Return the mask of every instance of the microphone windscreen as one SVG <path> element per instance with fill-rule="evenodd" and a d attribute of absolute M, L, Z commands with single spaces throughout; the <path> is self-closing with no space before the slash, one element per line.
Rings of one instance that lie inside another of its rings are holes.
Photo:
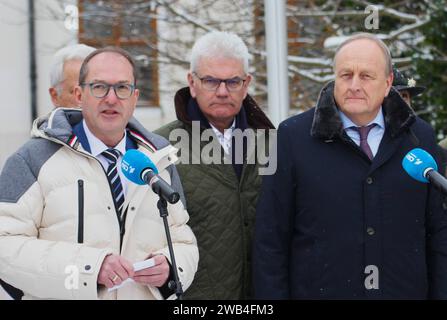
<path fill-rule="evenodd" d="M 424 175 L 427 169 L 432 169 L 436 171 L 438 170 L 437 164 L 433 157 L 427 152 L 424 149 L 416 148 L 407 153 L 407 154 L 402 161 L 402 165 L 405 171 L 413 178 L 421 182 L 428 183 L 428 179 Z"/>
<path fill-rule="evenodd" d="M 122 159 L 121 165 L 121 169 L 125 177 L 132 182 L 141 185 L 147 184 L 142 178 L 142 172 L 146 169 L 150 169 L 158 175 L 158 170 L 155 165 L 150 158 L 140 151 L 132 149 L 127 151 L 124 155 Z"/>

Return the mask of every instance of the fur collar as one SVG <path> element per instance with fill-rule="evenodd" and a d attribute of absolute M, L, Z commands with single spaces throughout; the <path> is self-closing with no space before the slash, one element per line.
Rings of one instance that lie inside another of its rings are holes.
<path fill-rule="evenodd" d="M 318 98 L 311 130 L 311 136 L 323 139 L 333 139 L 337 137 L 342 137 L 343 133 L 343 126 L 334 97 L 334 81 L 331 81 L 323 87 Z M 383 108 L 386 129 L 393 138 L 411 126 L 415 120 L 416 116 L 414 112 L 405 102 L 394 88 L 391 88 L 389 95 L 384 100 L 382 104 Z"/>

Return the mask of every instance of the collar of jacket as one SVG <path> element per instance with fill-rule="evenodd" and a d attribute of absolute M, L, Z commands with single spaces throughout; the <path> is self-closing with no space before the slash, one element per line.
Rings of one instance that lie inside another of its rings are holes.
<path fill-rule="evenodd" d="M 334 81 L 331 81 L 323 87 L 319 95 L 316 106 L 311 131 L 311 136 L 322 139 L 329 140 L 342 137 L 344 131 L 342 121 L 339 115 L 337 106 L 334 97 Z M 391 88 L 388 96 L 384 100 L 382 104 L 382 109 L 384 113 L 385 125 L 386 130 L 390 133 L 391 137 L 394 138 L 413 124 L 416 116 L 414 112 L 405 102 L 394 88 Z"/>
<path fill-rule="evenodd" d="M 73 127 L 83 119 L 81 110 L 79 109 L 57 108 L 47 115 L 36 119 L 33 124 L 32 137 L 43 137 L 55 139 L 70 145 L 70 141 L 73 137 Z M 126 128 L 137 142 L 141 143 L 154 151 L 159 150 L 169 145 L 169 142 L 165 139 L 148 131 L 132 116 Z"/>
<path fill-rule="evenodd" d="M 91 149 L 89 141 L 85 132 L 84 127 L 81 122 L 79 122 L 73 126 L 73 135 L 75 135 L 82 146 L 84 150 L 85 150 L 89 153 L 91 153 Z M 129 130 L 126 130 L 127 134 L 126 135 L 125 151 L 132 149 L 137 149 L 137 145 L 132 134 Z M 149 142 L 145 141 L 145 143 L 149 145 Z M 153 149 L 154 153 L 157 149 Z"/>
<path fill-rule="evenodd" d="M 255 129 L 274 129 L 274 126 L 254 100 L 248 95 L 243 101 L 243 106 L 245 113 L 248 127 Z M 191 98 L 189 86 L 181 89 L 176 93 L 175 98 L 175 107 L 177 118 L 180 121 L 187 124 L 191 124 L 192 119 L 189 117 L 187 107 Z"/>

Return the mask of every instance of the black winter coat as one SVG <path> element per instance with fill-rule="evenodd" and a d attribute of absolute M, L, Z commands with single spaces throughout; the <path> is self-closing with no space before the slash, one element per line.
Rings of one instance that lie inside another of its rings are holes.
<path fill-rule="evenodd" d="M 386 129 L 377 153 L 372 162 L 345 133 L 333 96 L 333 83 L 329 83 L 321 92 L 316 108 L 284 121 L 278 129 L 278 168 L 275 175 L 265 177 L 257 208 L 253 260 L 255 297 L 263 299 L 410 299 L 447 298 L 447 221 L 440 194 L 428 185 L 412 179 L 403 169 L 401 163 L 407 152 L 416 147 L 421 147 L 433 155 L 437 154 L 434 132 L 429 125 L 415 115 L 394 89 L 384 101 L 383 108 Z M 375 271 L 373 280 L 371 270 Z"/>

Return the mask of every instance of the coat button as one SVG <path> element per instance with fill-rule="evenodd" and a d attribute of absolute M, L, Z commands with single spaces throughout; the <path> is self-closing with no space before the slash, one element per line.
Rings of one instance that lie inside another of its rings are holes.
<path fill-rule="evenodd" d="M 367 234 L 371 236 L 372 236 L 376 233 L 375 232 L 374 228 L 370 227 L 368 227 L 367 230 Z"/>
<path fill-rule="evenodd" d="M 91 266 L 89 265 L 85 265 L 85 267 L 84 267 L 86 271 L 90 270 L 91 268 Z"/>
<path fill-rule="evenodd" d="M 368 177 L 366 180 L 366 182 L 369 186 L 370 185 L 373 183 L 373 178 L 372 177 Z"/>

